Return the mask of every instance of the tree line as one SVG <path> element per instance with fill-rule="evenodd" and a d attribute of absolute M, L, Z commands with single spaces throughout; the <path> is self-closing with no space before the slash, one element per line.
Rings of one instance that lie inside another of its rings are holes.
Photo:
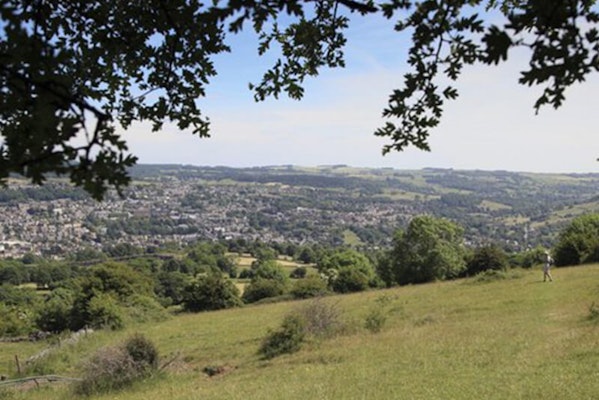
<path fill-rule="evenodd" d="M 126 244 L 108 246 L 101 251 L 89 249 L 76 252 L 69 260 L 53 261 L 29 254 L 19 259 L 9 259 L 0 261 L 0 337 L 25 335 L 38 331 L 57 333 L 67 330 L 77 330 L 85 327 L 119 329 L 131 322 L 168 318 L 170 311 L 187 311 L 192 312 L 230 308 L 254 303 L 308 298 L 336 293 L 347 293 L 392 286 L 462 278 L 492 271 L 500 273 L 511 267 L 529 268 L 542 262 L 545 249 L 540 247 L 517 253 L 508 253 L 496 244 L 490 243 L 474 248 L 464 247 L 463 228 L 448 219 L 422 215 L 413 218 L 406 229 L 396 231 L 391 249 L 363 252 L 347 247 L 303 246 L 291 243 L 267 243 L 240 239 L 218 242 L 200 242 L 181 248 L 172 245 L 161 248 L 142 249 Z M 562 231 L 551 251 L 557 267 L 599 262 L 599 213 L 581 215 Z M 238 258 L 250 254 L 253 258 L 251 266 L 240 268 Z M 280 261 L 284 258 L 296 261 L 295 267 L 285 267 Z M 156 254 L 169 254 L 163 257 L 149 257 Z M 114 258 L 127 258 L 118 263 Z"/>

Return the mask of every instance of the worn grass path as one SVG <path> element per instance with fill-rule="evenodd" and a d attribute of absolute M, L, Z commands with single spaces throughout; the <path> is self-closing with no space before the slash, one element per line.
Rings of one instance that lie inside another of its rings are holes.
<path fill-rule="evenodd" d="M 162 323 L 135 326 L 123 332 L 95 334 L 71 348 L 59 351 L 46 362 L 49 372 L 77 376 L 77 363 L 99 347 L 120 341 L 133 332 L 142 332 L 154 341 L 166 360 L 178 353 L 177 360 L 160 376 L 121 392 L 94 397 L 98 399 L 147 400 L 170 399 L 509 399 L 597 399 L 599 395 L 599 320 L 589 319 L 592 302 L 599 308 L 599 264 L 585 267 L 554 269 L 554 283 L 542 283 L 540 271 L 514 271 L 515 278 L 483 283 L 472 279 L 412 286 L 329 298 L 325 300 L 335 303 L 352 329 L 346 334 L 320 342 L 311 342 L 298 353 L 266 361 L 259 360 L 255 352 L 268 329 L 277 327 L 286 313 L 303 303 L 299 302 L 272 304 L 218 312 L 176 316 Z M 25 392 L 4 392 L 8 399 L 55 399 L 74 398 L 67 387 L 43 387 Z M 388 319 L 381 333 L 373 334 L 363 328 L 365 316 L 378 304 L 382 295 L 388 299 Z M 9 351 L 27 355 L 39 350 L 39 344 L 14 344 Z M 224 374 L 209 377 L 201 371 L 207 366 L 225 366 Z"/>

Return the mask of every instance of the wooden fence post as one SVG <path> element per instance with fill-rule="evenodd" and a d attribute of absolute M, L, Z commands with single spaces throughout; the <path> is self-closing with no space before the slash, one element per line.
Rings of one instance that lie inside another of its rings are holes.
<path fill-rule="evenodd" d="M 20 376 L 21 372 L 21 368 L 19 360 L 18 355 L 15 355 L 15 359 L 17 370 L 17 372 Z"/>

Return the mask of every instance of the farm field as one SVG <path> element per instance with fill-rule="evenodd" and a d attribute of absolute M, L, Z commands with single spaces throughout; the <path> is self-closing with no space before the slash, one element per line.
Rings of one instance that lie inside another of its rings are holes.
<path fill-rule="evenodd" d="M 118 343 L 134 333 L 141 332 L 153 341 L 160 351 L 163 364 L 170 362 L 159 375 L 121 391 L 90 397 L 94 399 L 394 399 L 402 398 L 417 399 L 593 399 L 599 391 L 599 264 L 554 270 L 554 283 L 543 283 L 539 269 L 508 271 L 507 279 L 484 281 L 476 278 L 388 289 L 320 299 L 337 309 L 347 328 L 340 334 L 328 339 L 308 341 L 298 353 L 281 356 L 268 361 L 260 359 L 256 352 L 268 330 L 278 328 L 285 315 L 315 300 L 268 304 L 215 312 L 176 315 L 163 322 L 137 325 L 117 332 L 101 331 L 88 335 L 75 344 L 55 348 L 46 359 L 29 368 L 27 375 L 48 374 L 77 377 L 81 363 L 100 347 Z M 0 390 L 0 399 L 75 399 L 67 384 L 53 384 L 25 390 L 20 388 Z M 23 361 L 42 350 L 48 343 L 0 343 L 0 374 L 14 375 L 14 355 Z M 384 303 L 387 319 L 380 333 L 372 333 L 363 327 L 366 316 Z M 223 373 L 210 377 L 204 373 L 206 367 L 222 367 Z"/>

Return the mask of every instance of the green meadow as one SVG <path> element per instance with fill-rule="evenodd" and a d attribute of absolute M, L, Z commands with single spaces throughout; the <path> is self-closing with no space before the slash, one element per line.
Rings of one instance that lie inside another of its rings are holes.
<path fill-rule="evenodd" d="M 42 350 L 48 343 L 0 343 L 0 374 L 14 375 L 16 354 L 22 362 L 25 375 L 54 374 L 71 377 L 79 376 L 81 362 L 103 346 L 117 344 L 136 332 L 142 333 L 155 343 L 161 354 L 162 372 L 125 390 L 90 397 L 94 399 L 150 400 L 175 399 L 519 399 L 596 399 L 599 395 L 599 264 L 553 270 L 554 282 L 543 283 L 541 270 L 509 270 L 503 278 L 486 280 L 477 278 L 402 287 L 320 299 L 337 310 L 346 328 L 331 338 L 307 341 L 300 351 L 266 361 L 257 356 L 257 350 L 268 331 L 279 327 L 284 316 L 314 300 L 266 304 L 216 312 L 175 315 L 163 322 L 131 326 L 124 331 L 92 333 L 75 344 L 55 347 L 46 358 L 32 366 L 23 361 Z M 53 383 L 0 389 L 0 399 L 76 399 L 67 384 Z M 381 306 L 387 318 L 380 332 L 373 333 L 364 327 L 365 318 Z M 203 371 L 217 366 L 222 373 L 210 377 Z"/>

